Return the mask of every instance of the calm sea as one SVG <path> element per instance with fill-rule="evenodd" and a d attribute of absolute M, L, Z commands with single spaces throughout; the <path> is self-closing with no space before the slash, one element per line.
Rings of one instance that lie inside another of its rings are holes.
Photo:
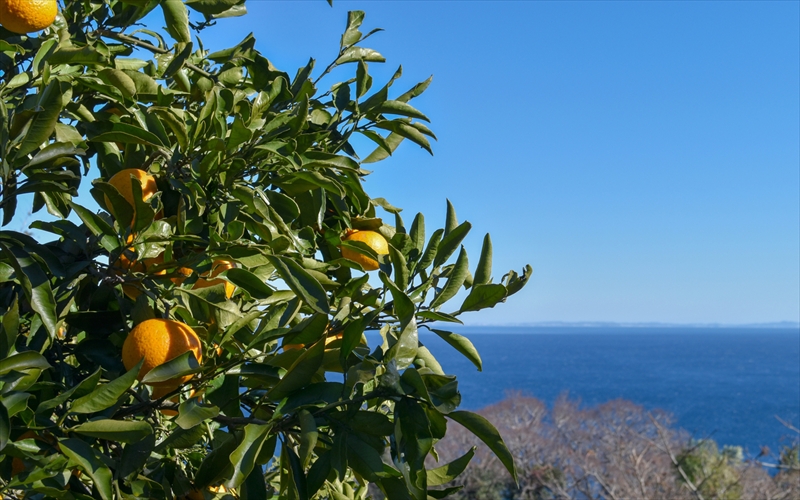
<path fill-rule="evenodd" d="M 650 409 L 660 408 L 671 413 L 680 426 L 699 438 L 710 437 L 721 444 L 742 445 L 752 456 L 764 444 L 777 451 L 791 433 L 775 419 L 776 415 L 800 428 L 800 330 L 790 329 L 716 328 L 529 328 L 472 327 L 457 330 L 470 338 L 482 357 L 484 370 L 480 372 L 467 360 L 438 337 L 422 329 L 421 339 L 439 360 L 446 372 L 457 375 L 463 397 L 462 409 L 477 409 L 504 399 L 505 390 L 521 390 L 550 404 L 563 392 L 589 406 L 618 398 L 624 398 Z"/>

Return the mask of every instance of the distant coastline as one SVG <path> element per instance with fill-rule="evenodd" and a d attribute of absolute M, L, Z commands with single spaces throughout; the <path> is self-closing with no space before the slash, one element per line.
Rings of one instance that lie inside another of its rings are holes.
<path fill-rule="evenodd" d="M 689 328 L 722 329 L 744 328 L 753 329 L 800 329 L 800 322 L 789 321 L 737 324 L 715 323 L 674 323 L 652 322 L 569 322 L 553 321 L 548 322 L 509 323 L 505 324 L 483 324 L 470 322 L 460 328 L 484 328 L 488 327 L 499 328 Z"/>

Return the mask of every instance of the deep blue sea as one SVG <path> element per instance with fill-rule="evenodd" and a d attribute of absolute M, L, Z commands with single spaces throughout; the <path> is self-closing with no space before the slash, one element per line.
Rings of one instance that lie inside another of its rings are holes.
<path fill-rule="evenodd" d="M 757 454 L 763 444 L 777 452 L 791 433 L 775 419 L 776 415 L 800 428 L 800 329 L 708 328 L 538 328 L 471 327 L 456 329 L 473 342 L 483 359 L 483 372 L 479 372 L 467 359 L 433 334 L 421 329 L 420 340 L 434 353 L 446 372 L 458 376 L 463 409 L 477 409 L 502 400 L 506 390 L 521 390 L 550 404 L 564 392 L 588 405 L 594 405 L 618 398 L 628 399 L 649 409 L 663 409 L 675 416 L 676 424 L 699 438 L 709 437 L 722 445 L 741 445 L 751 455 Z"/>

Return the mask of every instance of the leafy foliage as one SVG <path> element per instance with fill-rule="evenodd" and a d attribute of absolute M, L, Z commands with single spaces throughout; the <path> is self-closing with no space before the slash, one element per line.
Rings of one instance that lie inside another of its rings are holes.
<path fill-rule="evenodd" d="M 487 235 L 474 276 L 461 243 L 472 226 L 459 222 L 449 202 L 446 227 L 427 234 L 422 213 L 407 228 L 397 207 L 364 192 L 362 165 L 387 159 L 405 139 L 431 152 L 428 118 L 409 103 L 430 84 L 430 78 L 391 99 L 401 68 L 380 88 L 374 87 L 368 64 L 384 62 L 383 56 L 362 44 L 377 30 L 362 35 L 363 12 L 350 12 L 335 60 L 315 78 L 313 59 L 293 75 L 278 69 L 257 50 L 251 34 L 232 47 L 209 54 L 194 33 L 219 19 L 246 14 L 244 0 L 66 0 L 55 24 L 37 36 L 16 35 L 0 28 L 0 149 L 3 226 L 14 220 L 21 194 L 33 194 L 31 212 L 47 209 L 55 222 L 35 221 L 30 227 L 55 236 L 49 243 L 16 231 L 0 231 L 0 467 L 2 493 L 65 498 L 161 498 L 235 495 L 242 498 L 364 498 L 371 482 L 390 499 L 427 499 L 429 486 L 444 484 L 464 470 L 472 454 L 428 472 L 425 464 L 453 418 L 477 433 L 515 475 L 512 458 L 495 428 L 481 416 L 457 410 L 461 398 L 455 377 L 447 375 L 418 338 L 418 329 L 434 322 L 457 322 L 461 313 L 494 306 L 520 289 L 530 277 L 531 267 L 491 282 L 491 242 Z M 120 356 L 122 343 L 133 326 L 154 316 L 178 320 L 192 327 L 205 343 L 202 364 L 187 354 L 151 371 L 145 383 L 195 373 L 190 382 L 163 395 L 137 380 L 138 367 L 125 371 Z M 379 257 L 363 244 L 344 244 L 381 262 L 378 279 L 371 282 L 357 263 L 341 258 L 342 237 L 347 228 L 376 230 L 390 242 L 390 255 Z M 145 200 L 137 182 L 132 183 L 133 205 L 107 180 L 126 167 L 146 170 L 157 179 L 158 193 Z M 438 328 L 433 330 L 480 368 L 480 356 L 467 338 Z M 222 284 L 198 286 L 219 260 L 236 264 L 217 276 L 238 287 L 229 299 Z M 102 210 L 95 212 L 77 197 L 79 185 L 97 172 L 90 193 Z M 336 66 L 351 66 L 354 77 L 322 88 L 320 83 Z M 167 33 L 133 26 L 161 12 Z M 350 140 L 360 134 L 376 146 L 359 156 Z M 383 343 L 369 347 L 364 331 L 379 330 Z M 452 302 L 462 288 L 469 291 L 461 305 Z M 390 224 L 381 218 L 379 208 L 394 218 Z"/>

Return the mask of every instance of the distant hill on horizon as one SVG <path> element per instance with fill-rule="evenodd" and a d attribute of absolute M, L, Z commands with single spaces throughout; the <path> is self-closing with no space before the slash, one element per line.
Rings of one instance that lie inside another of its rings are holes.
<path fill-rule="evenodd" d="M 782 329 L 800 329 L 800 322 L 790 321 L 736 324 L 714 323 L 674 323 L 652 322 L 564 322 L 556 321 L 554 322 L 539 322 L 496 324 L 477 324 L 469 323 L 459 327 L 475 328 L 482 327 L 509 328 L 535 328 L 539 327 L 556 328 L 562 327 L 567 328 L 710 328 L 759 328 Z"/>

